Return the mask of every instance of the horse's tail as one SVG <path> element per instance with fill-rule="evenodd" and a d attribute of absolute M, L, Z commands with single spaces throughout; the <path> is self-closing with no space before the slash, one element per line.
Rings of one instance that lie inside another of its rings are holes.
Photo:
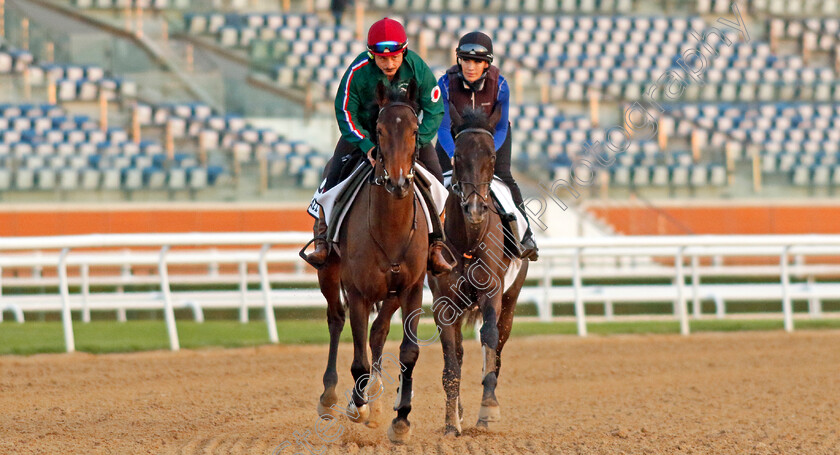
<path fill-rule="evenodd" d="M 349 311 L 349 301 L 346 290 L 342 283 L 340 286 L 341 292 L 341 303 L 343 308 L 345 312 Z M 376 314 L 380 311 L 382 306 L 382 301 L 378 301 L 374 303 L 373 310 Z"/>
<path fill-rule="evenodd" d="M 465 319 L 467 327 L 473 327 L 482 317 L 480 309 L 478 306 L 472 306 L 466 310 L 466 315 Z"/>
<path fill-rule="evenodd" d="M 347 294 L 347 292 L 343 284 L 343 282 L 340 283 L 341 305 L 346 315 L 349 310 L 349 300 Z"/>

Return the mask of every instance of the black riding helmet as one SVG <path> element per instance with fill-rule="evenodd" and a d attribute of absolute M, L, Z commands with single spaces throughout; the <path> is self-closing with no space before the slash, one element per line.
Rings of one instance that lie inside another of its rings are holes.
<path fill-rule="evenodd" d="M 491 38 L 487 35 L 481 32 L 475 31 L 466 34 L 460 38 L 456 53 L 457 57 L 465 59 L 480 60 L 492 63 L 493 59 L 493 46 Z"/>
<path fill-rule="evenodd" d="M 456 54 L 459 59 L 466 59 L 473 60 L 484 61 L 491 65 L 493 58 L 493 47 L 491 38 L 487 35 L 481 32 L 475 31 L 466 34 L 462 36 L 456 49 Z M 470 90 L 475 91 L 480 90 L 483 84 L 487 74 L 486 68 L 482 75 L 475 82 L 470 82 L 463 76 L 463 70 L 459 71 L 459 76 L 462 81 Z M 458 66 L 461 68 L 460 60 Z"/>

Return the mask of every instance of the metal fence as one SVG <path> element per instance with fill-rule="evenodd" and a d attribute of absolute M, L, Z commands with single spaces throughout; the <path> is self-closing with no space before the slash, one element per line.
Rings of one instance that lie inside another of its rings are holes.
<path fill-rule="evenodd" d="M 296 252 L 311 235 L 306 233 L 219 233 L 215 234 L 128 234 L 0 238 L 0 308 L 22 323 L 27 312 L 61 312 L 67 352 L 75 350 L 71 311 L 80 311 L 82 323 L 90 321 L 90 311 L 116 311 L 118 320 L 125 321 L 126 310 L 163 310 L 172 350 L 180 349 L 173 309 L 190 308 L 196 321 L 202 322 L 204 309 L 239 309 L 239 320 L 247 323 L 249 308 L 263 309 L 270 342 L 278 342 L 274 308 L 325 307 L 313 270 L 302 262 Z M 689 335 L 689 318 L 732 317 L 726 303 L 749 301 L 780 302 L 782 311 L 774 315 L 783 319 L 786 331 L 794 330 L 793 300 L 807 300 L 809 318 L 840 316 L 838 312 L 823 314 L 822 301 L 840 299 L 840 235 L 757 236 L 674 236 L 541 239 L 541 260 L 532 264 L 518 304 L 535 306 L 540 321 L 553 321 L 555 305 L 572 305 L 579 335 L 587 335 L 586 303 L 603 303 L 603 313 L 588 315 L 603 320 L 618 320 L 614 306 L 631 303 L 665 303 L 673 306 L 673 318 L 679 321 L 682 334 Z M 703 314 L 703 301 L 713 301 L 715 313 Z M 648 313 L 633 315 L 633 320 L 662 318 Z M 426 289 L 423 304 L 432 304 L 432 294 Z M 29 292 L 3 293 L 4 289 L 27 289 Z M 258 284 L 258 290 L 248 288 L 249 284 Z"/>

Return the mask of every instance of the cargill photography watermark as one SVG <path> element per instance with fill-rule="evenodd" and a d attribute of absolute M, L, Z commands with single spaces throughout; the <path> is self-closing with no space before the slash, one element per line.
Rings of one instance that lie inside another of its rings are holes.
<path fill-rule="evenodd" d="M 568 180 L 559 178 L 548 184 L 538 184 L 540 194 L 526 198 L 521 207 L 531 225 L 545 231 L 549 228 L 543 218 L 551 201 L 565 211 L 569 207 L 562 197 L 580 199 L 582 189 L 593 185 L 598 169 L 609 169 L 616 161 L 616 155 L 627 151 L 633 140 L 646 140 L 655 137 L 659 128 L 657 116 L 666 112 L 657 99 L 657 92 L 666 100 L 679 100 L 690 84 L 704 85 L 704 73 L 709 69 L 711 61 L 720 55 L 720 46 L 732 46 L 734 42 L 728 34 L 739 34 L 745 43 L 750 41 L 750 36 L 737 2 L 732 2 L 729 9 L 735 20 L 720 17 L 702 32 L 691 29 L 690 34 L 697 42 L 697 46 L 686 48 L 675 58 L 673 67 L 664 72 L 645 91 L 641 100 L 634 101 L 623 113 L 624 126 L 615 126 L 606 130 L 603 143 L 596 141 L 583 144 L 584 153 L 571 164 Z M 467 289 L 479 290 L 492 297 L 503 290 L 503 277 L 496 276 L 492 268 L 483 258 L 478 258 L 450 288 L 457 301 L 447 296 L 438 296 L 431 305 L 432 312 L 439 312 L 438 325 L 451 325 L 460 320 L 460 316 L 474 304 Z M 323 443 L 335 443 L 344 433 L 344 427 L 333 415 L 323 415 L 318 417 L 312 427 L 301 432 L 296 432 L 277 446 L 271 454 L 296 453 L 322 454 L 327 448 L 316 450 L 311 441 L 316 437 Z M 361 376 L 352 388 L 346 390 L 345 395 L 349 403 L 355 388 L 369 403 L 383 396 L 385 385 L 380 382 L 377 390 L 364 390 L 369 378 L 381 377 L 391 386 L 400 382 L 382 369 L 382 361 L 389 360 L 402 372 L 406 368 L 393 354 L 383 353 L 382 358 L 374 361 L 370 374 Z M 511 262 L 519 255 L 506 246 L 510 234 L 507 229 L 502 229 L 505 239 L 500 239 L 491 233 L 478 247 L 486 252 L 487 259 L 503 271 L 508 271 L 505 259 Z M 422 307 L 404 317 L 403 329 L 409 338 L 420 346 L 429 346 L 439 339 L 441 331 L 436 323 L 436 334 L 427 339 L 422 339 L 410 329 L 412 321 L 426 314 Z M 335 404 L 333 409 L 348 417 L 350 411 Z M 499 248 L 505 257 L 499 257 L 492 252 Z M 561 191 L 565 191 L 569 195 L 561 197 Z"/>

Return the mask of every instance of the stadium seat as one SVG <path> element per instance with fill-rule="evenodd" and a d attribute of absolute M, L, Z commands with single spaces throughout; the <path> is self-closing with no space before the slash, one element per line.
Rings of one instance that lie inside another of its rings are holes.
<path fill-rule="evenodd" d="M 170 190 L 179 190 L 187 188 L 187 177 L 186 170 L 182 168 L 171 168 L 167 173 L 167 185 Z"/>
<path fill-rule="evenodd" d="M 12 171 L 5 167 L 0 167 L 0 191 L 6 191 L 12 188 Z"/>
<path fill-rule="evenodd" d="M 24 168 L 20 168 L 16 170 L 14 178 L 15 182 L 15 188 L 19 190 L 29 190 L 33 189 L 35 182 L 35 171 L 31 169 Z"/>
<path fill-rule="evenodd" d="M 105 190 L 117 190 L 121 188 L 121 170 L 117 168 L 106 168 L 100 170 L 101 174 L 101 188 Z"/>

